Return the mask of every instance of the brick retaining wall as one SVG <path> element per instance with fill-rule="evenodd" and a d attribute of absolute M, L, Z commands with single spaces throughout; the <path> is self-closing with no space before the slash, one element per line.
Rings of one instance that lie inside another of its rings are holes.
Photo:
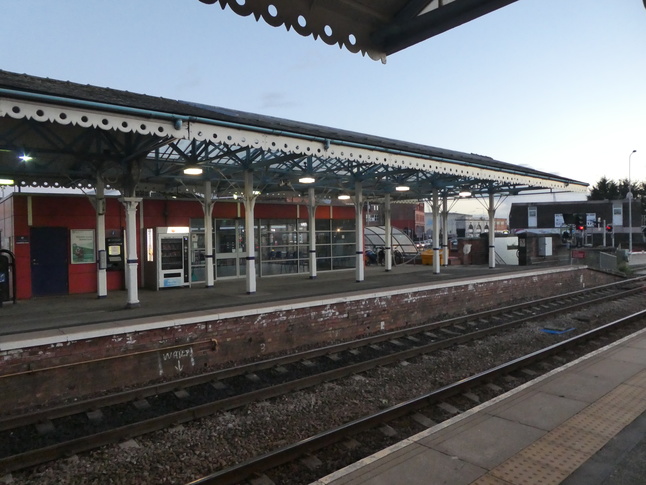
<path fill-rule="evenodd" d="M 415 289 L 380 290 L 370 294 L 328 298 L 314 302 L 283 303 L 262 309 L 232 311 L 208 316 L 179 318 L 167 325 L 142 325 L 141 329 L 90 338 L 88 332 L 80 333 L 78 340 L 19 347 L 0 352 L 0 379 L 3 391 L 0 395 L 2 409 L 15 409 L 47 401 L 86 396 L 111 389 L 142 384 L 179 375 L 192 374 L 209 367 L 265 358 L 303 346 L 319 345 L 424 323 L 443 318 L 595 286 L 616 281 L 617 277 L 583 268 L 555 269 L 485 278 L 471 282 L 457 281 Z"/>

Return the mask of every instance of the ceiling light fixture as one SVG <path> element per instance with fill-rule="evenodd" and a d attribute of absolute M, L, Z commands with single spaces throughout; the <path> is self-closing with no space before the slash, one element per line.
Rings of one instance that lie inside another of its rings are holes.
<path fill-rule="evenodd" d="M 309 176 L 305 176 L 298 179 L 299 183 L 308 184 L 314 183 L 315 181 L 315 179 L 313 177 Z"/>
<path fill-rule="evenodd" d="M 401 185 L 395 188 L 396 191 L 401 192 L 405 192 L 410 190 L 410 188 L 409 186 Z"/>
<path fill-rule="evenodd" d="M 30 156 L 26 154 L 24 154 L 18 157 L 21 161 L 26 162 L 27 162 L 34 159 Z"/>
<path fill-rule="evenodd" d="M 10 179 L 8 179 L 0 178 L 0 185 L 14 185 L 14 180 Z"/>
<path fill-rule="evenodd" d="M 349 200 L 350 198 L 350 196 L 346 194 L 341 194 L 338 196 L 338 200 Z"/>
<path fill-rule="evenodd" d="M 203 172 L 203 168 L 197 165 L 188 165 L 184 168 L 183 173 L 186 175 L 201 175 Z"/>
<path fill-rule="evenodd" d="M 472 194 L 471 191 L 467 190 L 462 190 L 459 192 L 459 196 L 464 198 L 469 197 L 471 197 Z"/>

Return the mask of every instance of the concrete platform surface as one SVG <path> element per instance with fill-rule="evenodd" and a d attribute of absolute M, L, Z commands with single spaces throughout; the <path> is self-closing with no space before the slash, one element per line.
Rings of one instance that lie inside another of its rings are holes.
<path fill-rule="evenodd" d="M 413 287 L 462 279 L 497 277 L 510 273 L 546 270 L 545 266 L 500 266 L 492 269 L 485 265 L 452 266 L 442 267 L 440 274 L 434 274 L 432 266 L 417 264 L 397 265 L 388 273 L 382 266 L 366 266 L 364 281 L 357 282 L 354 270 L 327 272 L 322 272 L 313 280 L 306 274 L 257 278 L 257 292 L 247 295 L 245 279 L 217 280 L 212 288 L 205 288 L 203 283 L 192 287 L 173 288 L 156 291 L 139 289 L 140 307 L 126 309 L 127 291 L 111 291 L 106 298 L 97 298 L 96 294 L 82 294 L 46 297 L 36 297 L 29 300 L 19 300 L 16 304 L 6 303 L 0 308 L 0 336 L 96 323 L 125 321 L 146 317 L 156 317 L 205 310 L 258 306 L 298 299 L 324 297 L 334 295 L 340 296 L 397 287 Z"/>
<path fill-rule="evenodd" d="M 646 329 L 549 373 L 451 420 L 442 423 L 317 481 L 314 485 L 387 485 L 403 483 L 410 485 L 550 485 L 644 485 L 646 481 Z"/>

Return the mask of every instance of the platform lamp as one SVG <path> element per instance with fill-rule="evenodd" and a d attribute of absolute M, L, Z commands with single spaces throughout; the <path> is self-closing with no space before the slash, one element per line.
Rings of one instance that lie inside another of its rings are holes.
<path fill-rule="evenodd" d="M 637 151 L 633 150 L 629 156 L 629 168 L 628 187 L 628 191 L 627 195 L 628 201 L 629 225 L 629 249 L 628 258 L 632 253 L 632 201 L 633 195 L 631 189 L 632 189 L 631 180 L 631 159 L 632 155 Z"/>
<path fill-rule="evenodd" d="M 189 164 L 191 165 L 186 165 L 184 169 L 183 168 L 183 173 L 186 175 L 201 175 L 203 172 L 203 168 L 196 164 Z"/>

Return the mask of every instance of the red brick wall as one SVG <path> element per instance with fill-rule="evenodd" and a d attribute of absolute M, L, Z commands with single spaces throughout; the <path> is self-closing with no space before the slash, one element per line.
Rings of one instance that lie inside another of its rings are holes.
<path fill-rule="evenodd" d="M 4 390 L 0 395 L 0 405 L 7 410 L 38 403 L 53 396 L 57 399 L 83 396 L 106 390 L 146 383 L 166 377 L 194 373 L 206 367 L 263 358 L 305 345 L 318 345 L 423 323 L 448 316 L 481 310 L 524 300 L 538 298 L 615 281 L 615 277 L 587 269 L 528 275 L 511 279 L 490 280 L 395 294 L 386 293 L 377 297 L 301 307 L 288 310 L 264 313 L 260 310 L 250 310 L 246 316 L 237 316 L 191 324 L 158 329 L 0 352 L 0 381 Z"/>

